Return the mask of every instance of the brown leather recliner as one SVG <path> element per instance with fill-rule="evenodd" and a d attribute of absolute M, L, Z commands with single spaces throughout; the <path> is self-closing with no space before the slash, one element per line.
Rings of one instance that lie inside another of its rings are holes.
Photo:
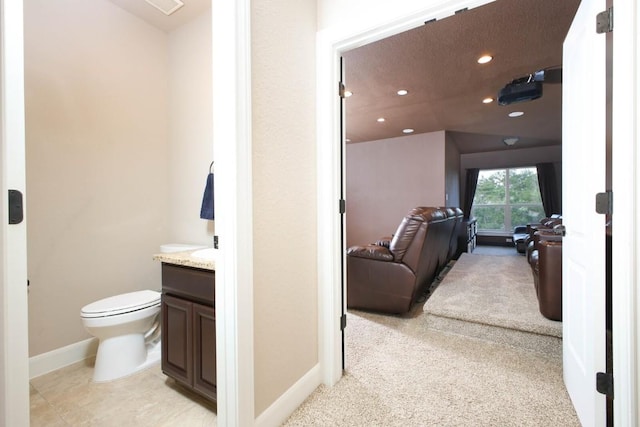
<path fill-rule="evenodd" d="M 537 294 L 538 286 L 538 267 L 539 257 L 538 250 L 540 241 L 551 241 L 562 242 L 562 235 L 556 233 L 552 230 L 548 229 L 542 229 L 534 232 L 528 242 L 528 245 L 526 251 L 526 258 L 532 270 L 536 292 Z"/>
<path fill-rule="evenodd" d="M 409 311 L 412 305 L 426 290 L 438 273 L 443 242 L 446 246 L 444 253 L 448 253 L 450 236 L 445 233 L 451 228 L 450 221 L 455 221 L 455 217 L 448 217 L 443 210 L 432 207 L 419 207 L 411 210 L 404 218 L 390 241 L 383 239 L 374 244 L 363 246 L 353 246 L 347 250 L 347 306 L 352 308 L 391 313 L 403 313 Z"/>
<path fill-rule="evenodd" d="M 461 233 L 464 226 L 464 215 L 462 209 L 456 207 L 452 208 L 454 212 L 455 224 L 451 237 L 449 247 L 448 262 L 457 256 L 458 250 L 458 237 Z"/>
<path fill-rule="evenodd" d="M 562 241 L 562 235 L 557 232 L 553 229 L 545 228 L 535 229 L 531 230 L 532 234 L 527 238 L 527 245 L 525 254 L 530 264 L 531 264 L 531 256 L 532 252 L 538 248 L 538 241 L 543 240 Z"/>
<path fill-rule="evenodd" d="M 534 283 L 539 304 L 539 309 L 542 315 L 551 320 L 562 321 L 562 242 L 560 236 L 539 236 L 539 240 L 536 243 L 536 248 L 532 252 L 529 260 L 534 278 Z"/>
<path fill-rule="evenodd" d="M 525 250 L 528 251 L 529 245 L 533 239 L 535 233 L 539 231 L 544 232 L 553 232 L 554 228 L 558 225 L 562 225 L 562 215 L 556 214 L 549 218 L 546 217 L 541 219 L 539 223 L 527 224 L 525 232 L 527 236 L 525 236 L 524 242 Z M 527 258 L 529 255 L 527 251 Z"/>

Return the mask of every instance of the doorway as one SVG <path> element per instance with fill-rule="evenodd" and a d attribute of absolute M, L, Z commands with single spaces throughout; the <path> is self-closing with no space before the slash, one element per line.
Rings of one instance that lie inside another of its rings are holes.
<path fill-rule="evenodd" d="M 97 1 L 60 5 L 34 1 L 25 3 L 25 81 L 27 136 L 27 184 L 29 192 L 29 304 L 31 349 L 33 360 L 31 375 L 38 376 L 92 355 L 85 344 L 92 342 L 80 322 L 79 308 L 102 298 L 144 289 L 160 290 L 160 263 L 151 259 L 163 243 L 175 241 L 210 246 L 214 223 L 199 218 L 202 191 L 212 158 L 211 87 L 211 18 L 210 4 L 189 20 L 165 32 L 111 2 Z M 159 12 L 149 4 L 144 11 L 154 16 Z M 63 348 L 61 360 L 51 357 Z"/>
<path fill-rule="evenodd" d="M 400 20 L 383 27 L 377 32 L 363 32 L 357 35 L 353 35 L 358 31 L 345 32 L 341 37 L 334 36 L 324 41 L 326 49 L 323 53 L 324 65 L 335 63 L 336 53 L 345 51 L 354 46 L 361 46 L 370 41 L 378 40 L 390 34 L 396 34 L 402 29 L 413 28 L 422 24 L 419 19 L 412 18 Z M 322 160 L 326 160 L 329 166 L 332 160 L 336 158 L 331 148 L 321 149 L 319 154 Z M 321 255 L 321 264 L 329 266 L 339 259 L 339 255 L 335 254 L 331 257 L 324 257 Z M 338 228 L 334 225 L 338 222 L 335 219 L 331 220 L 327 220 L 323 225 L 327 227 L 327 231 L 333 230 L 333 234 Z M 331 366 L 329 366 L 327 378 L 331 381 L 338 377 L 335 370 L 331 371 Z M 327 124 L 333 123 L 331 119 L 321 117 L 319 122 Z M 431 17 L 434 11 L 430 9 L 429 13 L 425 13 L 422 17 Z M 336 301 L 335 294 L 326 293 L 330 300 L 333 295 L 333 300 Z M 322 145 L 324 132 L 320 132 L 320 145 Z M 436 12 L 444 14 L 444 6 Z M 383 17 L 377 17 L 381 22 L 385 21 Z M 322 173 L 320 175 L 325 177 L 330 180 L 330 178 Z M 336 172 L 337 168 L 333 167 L 331 171 Z M 328 80 L 323 79 L 322 81 L 328 84 Z M 326 99 L 327 106 L 330 101 Z M 333 276 L 339 279 L 339 275 Z M 334 130 L 336 125 L 333 122 Z M 627 285 L 631 282 L 626 281 Z"/>
<path fill-rule="evenodd" d="M 393 233 L 406 212 L 417 206 L 462 206 L 462 194 L 459 190 L 467 169 L 527 167 L 539 162 L 562 163 L 561 85 L 546 78 L 542 99 L 499 106 L 497 96 L 501 88 L 517 78 L 562 64 L 562 43 L 579 2 L 540 2 L 533 7 L 516 2 L 500 1 L 456 14 L 402 33 L 342 53 L 345 63 L 345 87 L 353 93 L 345 102 L 347 106 L 346 134 L 347 140 L 347 246 L 368 244 Z M 490 32 L 484 31 L 493 22 L 510 23 Z M 476 59 L 485 54 L 493 56 L 491 62 L 480 64 Z M 518 138 L 516 145 L 507 145 L 503 140 L 509 136 Z M 515 120 L 508 113 L 520 110 L 525 114 Z M 538 34 L 542 21 L 547 28 L 543 35 Z M 513 235 L 502 233 L 502 243 Z M 508 38 L 517 31 L 519 38 Z"/>

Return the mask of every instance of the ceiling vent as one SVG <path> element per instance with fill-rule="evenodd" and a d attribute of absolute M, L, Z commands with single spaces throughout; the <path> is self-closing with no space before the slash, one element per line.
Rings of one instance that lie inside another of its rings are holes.
<path fill-rule="evenodd" d="M 183 6 L 185 4 L 179 0 L 144 0 L 149 4 L 153 6 L 168 16 Z"/>

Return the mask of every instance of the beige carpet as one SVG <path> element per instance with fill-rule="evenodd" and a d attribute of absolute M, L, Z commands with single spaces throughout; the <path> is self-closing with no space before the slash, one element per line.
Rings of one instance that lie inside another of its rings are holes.
<path fill-rule="evenodd" d="M 424 305 L 425 319 L 429 327 L 461 333 L 485 339 L 489 339 L 555 355 L 561 354 L 562 323 L 546 319 L 540 314 L 530 269 L 524 256 L 497 256 L 468 254 L 464 253 L 434 290 Z"/>
<path fill-rule="evenodd" d="M 397 317 L 350 311 L 346 333 L 346 371 L 342 379 L 333 387 L 322 386 L 290 417 L 285 426 L 522 426 L 579 426 L 578 421 L 563 384 L 561 361 L 515 347 L 443 332 L 427 328 L 421 313 L 416 317 Z"/>
<path fill-rule="evenodd" d="M 523 256 L 496 256 L 464 254 L 437 284 L 423 307 L 418 306 L 405 316 L 389 316 L 350 310 L 346 332 L 346 369 L 343 378 L 333 387 L 322 386 L 290 417 L 284 426 L 566 426 L 580 425 L 563 383 L 562 366 L 561 323 L 547 320 L 539 314 L 530 271 Z"/>

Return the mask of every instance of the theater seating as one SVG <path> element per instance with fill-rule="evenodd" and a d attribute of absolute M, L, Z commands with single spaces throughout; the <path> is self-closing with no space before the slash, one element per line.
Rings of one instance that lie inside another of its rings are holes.
<path fill-rule="evenodd" d="M 555 214 L 550 217 L 542 218 L 538 223 L 516 226 L 514 229 L 512 237 L 513 238 L 513 242 L 516 247 L 517 252 L 524 254 L 527 254 L 527 247 L 532 238 L 534 233 L 539 230 L 552 230 L 557 225 L 562 223 L 562 216 L 559 214 Z"/>
<path fill-rule="evenodd" d="M 462 219 L 462 213 L 458 208 L 416 207 L 405 216 L 392 238 L 383 238 L 374 243 L 364 246 L 352 246 L 347 251 L 347 306 L 352 308 L 389 313 L 403 313 L 409 311 L 411 307 L 429 287 L 436 276 L 446 265 L 456 251 L 451 245 L 457 245 L 457 239 L 452 235 L 457 229 L 457 225 Z"/>
<path fill-rule="evenodd" d="M 562 321 L 562 236 L 549 230 L 540 230 L 534 233 L 533 238 L 529 244 L 527 255 L 533 276 L 539 309 L 542 315 L 551 320 Z"/>
<path fill-rule="evenodd" d="M 538 279 L 537 294 L 540 312 L 548 319 L 562 321 L 562 241 L 557 241 L 543 240 L 539 242 L 538 253 L 538 263 L 537 267 Z"/>
<path fill-rule="evenodd" d="M 455 221 L 453 228 L 453 232 L 450 237 L 449 250 L 445 262 L 445 266 L 452 258 L 457 258 L 458 252 L 458 247 L 459 237 L 465 224 L 464 225 L 463 210 L 457 207 L 452 208 L 446 208 L 448 217 L 453 217 Z"/>

